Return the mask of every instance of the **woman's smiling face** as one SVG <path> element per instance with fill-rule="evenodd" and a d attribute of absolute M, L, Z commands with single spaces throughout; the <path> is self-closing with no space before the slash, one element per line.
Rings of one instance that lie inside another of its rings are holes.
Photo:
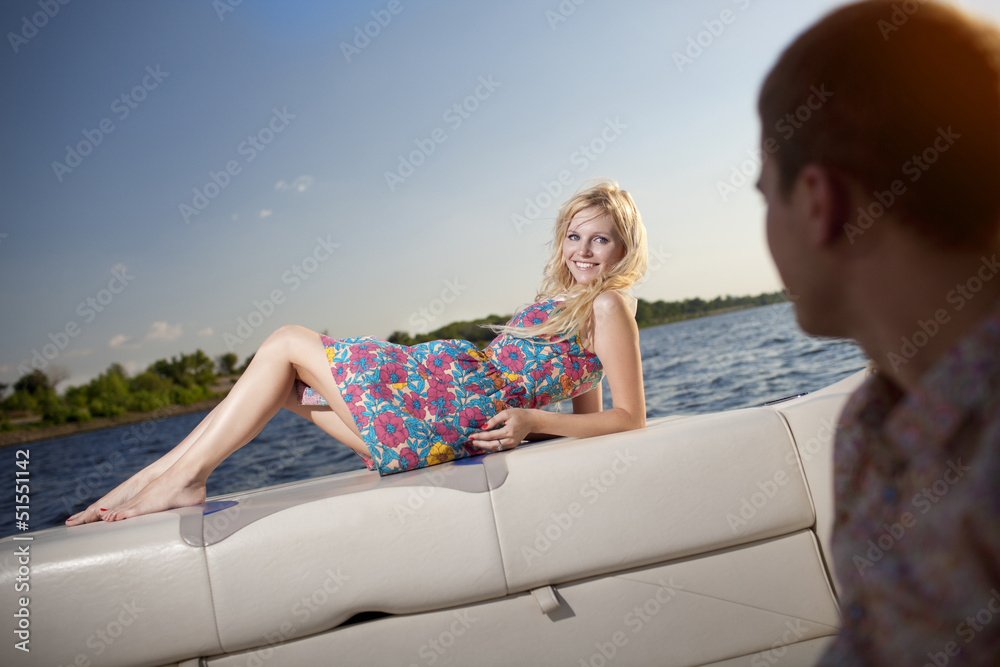
<path fill-rule="evenodd" d="M 612 219 L 605 211 L 595 205 L 576 213 L 570 221 L 563 243 L 562 250 L 564 261 L 577 283 L 582 284 L 590 283 L 597 277 L 603 275 L 624 256 L 624 248 L 615 231 Z"/>

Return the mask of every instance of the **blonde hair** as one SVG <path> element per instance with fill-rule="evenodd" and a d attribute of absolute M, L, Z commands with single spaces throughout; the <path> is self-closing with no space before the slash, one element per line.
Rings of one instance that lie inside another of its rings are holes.
<path fill-rule="evenodd" d="M 545 267 L 543 281 L 536 296 L 536 301 L 565 296 L 565 301 L 544 323 L 529 327 L 515 327 L 507 326 L 491 327 L 498 333 L 507 333 L 521 337 L 552 335 L 563 340 L 570 339 L 587 330 L 592 314 L 594 299 L 607 290 L 627 290 L 646 273 L 648 262 L 648 252 L 645 229 L 639 212 L 631 196 L 613 180 L 604 179 L 585 185 L 561 207 L 555 225 L 551 255 Z M 577 284 L 563 257 L 563 245 L 571 221 L 576 214 L 592 207 L 597 207 L 611 218 L 615 234 L 624 247 L 624 255 L 603 274 L 587 284 Z"/>

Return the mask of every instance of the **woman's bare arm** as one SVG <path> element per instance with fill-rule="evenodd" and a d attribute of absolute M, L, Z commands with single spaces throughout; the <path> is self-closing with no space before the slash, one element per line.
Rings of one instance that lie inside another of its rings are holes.
<path fill-rule="evenodd" d="M 557 436 L 588 437 L 645 427 L 645 405 L 638 332 L 638 328 L 625 296 L 611 290 L 599 295 L 594 304 L 593 347 L 602 364 L 613 399 L 613 409 L 605 411 L 600 409 L 601 396 L 599 386 L 574 400 L 574 414 L 514 408 L 501 411 L 487 422 L 485 429 L 471 436 L 473 443 L 489 449 L 496 449 L 490 444 L 500 440 L 520 442 L 530 433 Z"/>

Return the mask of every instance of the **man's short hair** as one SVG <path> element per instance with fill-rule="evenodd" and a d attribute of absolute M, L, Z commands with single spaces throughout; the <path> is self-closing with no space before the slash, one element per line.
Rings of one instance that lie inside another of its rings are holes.
<path fill-rule="evenodd" d="M 785 50 L 765 80 L 758 101 L 765 148 L 777 159 L 781 190 L 787 196 L 804 165 L 818 164 L 854 179 L 870 198 L 879 193 L 886 209 L 923 236 L 950 246 L 979 246 L 1000 237 L 1000 33 L 993 27 L 937 2 L 910 0 L 871 0 L 840 7 L 801 35 Z M 848 223 L 858 214 L 848 211 Z M 870 214 L 881 209 L 873 204 Z"/>

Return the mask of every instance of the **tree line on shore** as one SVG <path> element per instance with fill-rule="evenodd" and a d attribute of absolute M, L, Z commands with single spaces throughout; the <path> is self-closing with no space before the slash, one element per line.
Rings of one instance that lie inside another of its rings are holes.
<path fill-rule="evenodd" d="M 221 355 L 213 360 L 200 349 L 192 353 L 155 361 L 142 372 L 132 377 L 120 363 L 114 363 L 103 373 L 85 385 L 69 388 L 60 396 L 55 388 L 64 378 L 58 369 L 47 373 L 35 370 L 19 378 L 13 386 L 13 392 L 0 402 L 0 430 L 12 430 L 21 425 L 53 425 L 71 422 L 87 422 L 96 417 L 117 417 L 129 412 L 148 412 L 171 405 L 188 405 L 213 397 L 211 388 L 219 378 L 241 373 L 252 359 L 252 355 L 238 368 L 238 357 L 232 353 Z M 725 296 L 706 301 L 698 298 L 670 302 L 659 300 L 654 302 L 638 299 L 636 319 L 640 328 L 702 316 L 723 311 L 767 305 L 787 301 L 784 291 L 741 297 Z M 461 339 L 471 341 L 482 349 L 496 336 L 485 324 L 505 324 L 511 316 L 490 315 L 476 320 L 453 322 L 431 332 L 413 335 L 403 331 L 394 331 L 386 340 L 403 345 L 413 345 L 437 339 Z M 8 385 L 0 384 L 0 396 L 7 392 Z"/>
<path fill-rule="evenodd" d="M 236 367 L 239 358 L 233 353 L 222 355 L 214 361 L 200 349 L 192 353 L 155 361 L 144 371 L 131 378 L 122 364 L 114 363 L 103 373 L 84 385 L 69 388 L 60 396 L 55 387 L 64 378 L 60 368 L 46 373 L 38 369 L 22 376 L 13 386 L 13 392 L 0 402 L 0 430 L 12 430 L 21 425 L 55 425 L 71 422 L 87 422 L 96 417 L 117 417 L 129 412 L 147 412 L 172 405 L 189 405 L 214 396 L 210 388 L 220 375 L 227 376 L 239 371 Z M 0 391 L 8 388 L 0 384 Z"/>
<path fill-rule="evenodd" d="M 694 298 L 677 301 L 658 300 L 654 302 L 638 299 L 636 314 L 638 327 L 643 328 L 702 316 L 723 311 L 762 306 L 787 301 L 787 295 L 782 291 L 751 296 L 719 296 L 707 301 L 700 298 Z M 482 325 L 505 324 L 511 316 L 490 315 L 476 320 L 453 322 L 433 331 L 413 335 L 404 331 L 394 331 L 386 340 L 403 345 L 413 345 L 433 340 L 457 338 L 470 341 L 483 348 L 496 336 L 492 330 Z"/>

